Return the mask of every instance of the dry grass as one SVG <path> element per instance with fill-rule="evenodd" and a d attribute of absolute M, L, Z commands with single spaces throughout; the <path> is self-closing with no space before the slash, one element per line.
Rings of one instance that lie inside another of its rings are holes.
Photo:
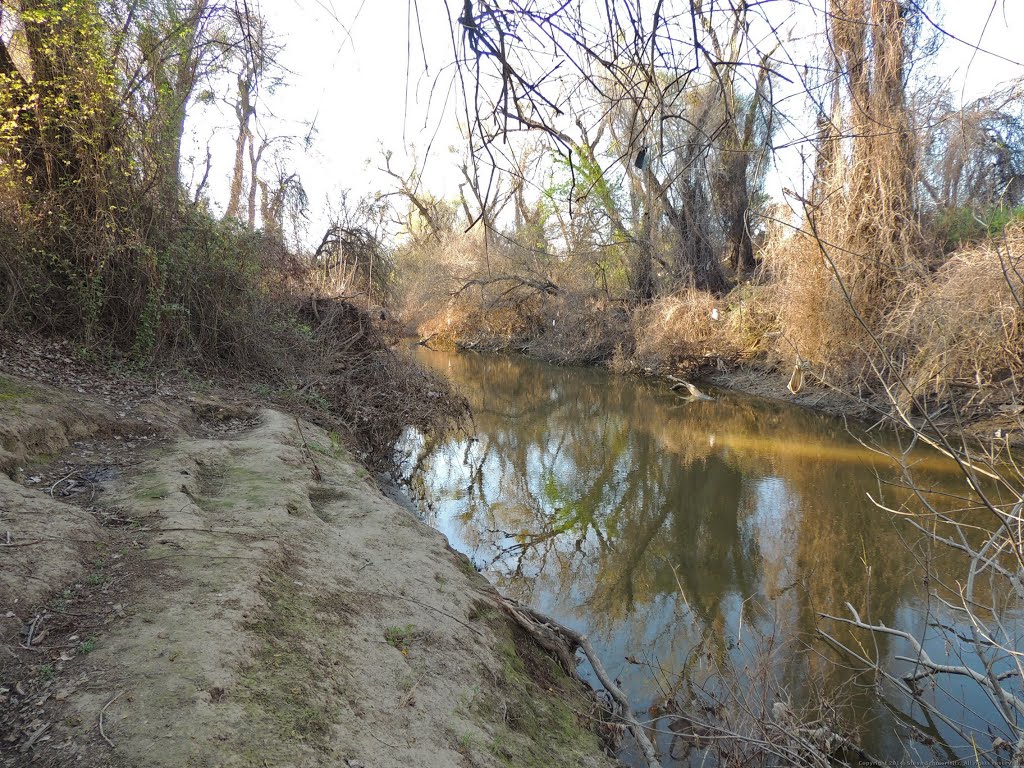
<path fill-rule="evenodd" d="M 1014 225 L 999 237 L 953 254 L 932 274 L 907 257 L 901 270 L 893 262 L 881 263 L 802 233 L 795 234 L 775 253 L 782 332 L 776 349 L 783 360 L 796 356 L 812 364 L 817 375 L 829 383 L 864 394 L 884 386 L 899 394 L 904 406 L 911 396 L 938 397 L 947 395 L 949 386 L 980 388 L 1024 373 L 1022 362 L 1024 295 L 1024 226 Z"/>
<path fill-rule="evenodd" d="M 1024 225 L 1015 225 L 1001 237 L 955 253 L 935 274 L 907 286 L 888 316 L 884 331 L 884 339 L 913 395 L 927 397 L 943 395 L 952 385 L 979 388 L 1010 378 L 1017 382 L 1024 371 L 1024 242 Z"/>
<path fill-rule="evenodd" d="M 821 249 L 813 237 L 797 233 L 791 237 L 777 254 L 776 269 L 778 273 L 778 307 L 781 323 L 781 333 L 775 351 L 783 359 L 791 362 L 795 359 L 810 362 L 825 380 L 844 384 L 865 379 L 870 367 L 870 338 L 857 321 L 833 268 L 823 258 Z M 867 310 L 873 300 L 860 281 L 858 270 L 850 269 L 839 273 L 860 312 Z"/>
<path fill-rule="evenodd" d="M 772 301 L 774 288 L 761 286 L 742 286 L 721 299 L 695 289 L 658 300 L 634 313 L 632 321 L 632 334 L 635 341 L 635 351 L 632 359 L 620 367 L 639 369 L 682 369 L 695 373 L 707 365 L 729 364 L 751 359 L 763 351 L 766 340 L 772 337 L 777 322 Z"/>

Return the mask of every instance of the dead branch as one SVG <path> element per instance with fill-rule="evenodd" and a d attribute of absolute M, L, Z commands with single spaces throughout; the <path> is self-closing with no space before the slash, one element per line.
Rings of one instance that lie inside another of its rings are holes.
<path fill-rule="evenodd" d="M 501 275 L 488 278 L 474 278 L 467 281 L 453 293 L 453 296 L 459 296 L 471 287 L 477 286 L 484 287 L 499 283 L 512 283 L 511 287 L 506 290 L 504 296 L 522 288 L 529 288 L 536 292 L 556 297 L 560 292 L 559 286 L 549 280 L 537 280 L 517 275 Z"/>
<path fill-rule="evenodd" d="M 296 416 L 295 421 L 298 432 L 302 442 L 302 451 L 303 459 L 309 461 L 312 466 L 312 477 L 317 482 L 322 482 L 322 473 L 314 458 L 306 440 L 299 420 Z"/>
<path fill-rule="evenodd" d="M 914 649 L 914 658 L 898 657 L 904 660 L 909 660 L 934 673 L 958 675 L 968 677 L 988 691 L 996 699 L 1001 700 L 1024 716 L 1024 701 L 1002 688 L 994 686 L 986 675 L 966 666 L 941 664 L 932 660 L 920 641 L 910 632 L 888 627 L 883 624 L 872 624 L 862 619 L 854 607 L 848 602 L 846 606 L 853 618 L 838 617 L 825 614 L 818 614 L 823 618 L 847 624 L 874 632 L 886 634 L 903 639 Z M 915 676 L 911 675 L 903 678 L 907 681 Z"/>

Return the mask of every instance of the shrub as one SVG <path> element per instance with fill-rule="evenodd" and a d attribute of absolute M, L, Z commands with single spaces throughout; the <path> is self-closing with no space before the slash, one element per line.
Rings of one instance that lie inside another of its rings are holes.
<path fill-rule="evenodd" d="M 936 211 L 930 218 L 928 227 L 931 240 L 946 254 L 984 239 L 998 237 L 1011 225 L 1024 219 L 1024 205 L 1013 208 L 999 206 L 980 212 L 964 207 L 947 208 Z"/>
<path fill-rule="evenodd" d="M 977 389 L 996 380 L 1024 374 L 1024 245 L 1024 222 L 1009 225 L 1003 237 L 990 239 L 956 253 L 932 276 L 909 285 L 893 309 L 884 331 L 885 345 L 890 349 L 904 379 L 914 395 L 933 396 L 943 394 L 949 386 L 962 385 Z"/>

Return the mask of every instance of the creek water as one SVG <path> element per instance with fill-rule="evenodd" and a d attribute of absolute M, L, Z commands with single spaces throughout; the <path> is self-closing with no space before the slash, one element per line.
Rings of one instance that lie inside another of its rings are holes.
<path fill-rule="evenodd" d="M 954 585 L 965 571 L 962 559 L 933 547 L 906 521 L 874 504 L 869 496 L 891 507 L 914 503 L 891 460 L 878 451 L 900 449 L 897 435 L 877 436 L 856 425 L 773 402 L 720 392 L 712 402 L 681 400 L 664 387 L 589 369 L 555 367 L 520 357 L 418 351 L 419 360 L 449 377 L 472 403 L 473 429 L 431 446 L 412 434 L 402 444 L 424 515 L 501 590 L 588 634 L 655 736 L 666 765 L 713 764 L 706 746 L 685 737 L 675 712 L 695 709 L 721 725 L 739 728 L 780 701 L 810 720 L 818 716 L 854 735 L 871 756 L 916 763 L 965 757 L 952 733 L 886 682 L 864 672 L 820 637 L 819 628 L 900 672 L 909 665 L 892 657 L 909 651 L 899 639 L 874 636 L 818 615 L 848 616 L 847 602 L 871 620 L 915 632 L 936 659 L 956 663 L 957 649 L 945 647 L 926 630 L 929 620 L 957 621 L 927 598 L 922 558 L 931 558 L 933 574 Z M 922 692 L 958 721 L 976 724 L 990 709 L 975 687 L 948 678 Z M 915 479 L 940 499 L 966 491 L 957 467 L 934 451 L 913 453 Z M 637 765 L 627 741 L 620 757 Z"/>

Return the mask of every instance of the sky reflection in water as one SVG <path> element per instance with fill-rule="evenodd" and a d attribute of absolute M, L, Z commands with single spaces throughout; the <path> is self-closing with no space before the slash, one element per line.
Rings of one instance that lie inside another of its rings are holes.
<path fill-rule="evenodd" d="M 698 683 L 707 681 L 711 668 L 730 669 L 741 696 L 755 696 L 761 672 L 753 669 L 763 647 L 772 646 L 767 671 L 797 707 L 840 689 L 851 705 L 848 715 L 869 751 L 881 757 L 935 758 L 907 731 L 910 721 L 928 738 L 949 736 L 896 695 L 887 707 L 871 693 L 871 679 L 830 663 L 836 656 L 814 637 L 819 612 L 842 613 L 846 600 L 877 621 L 922 631 L 923 577 L 908 550 L 923 545 L 912 529 L 872 505 L 866 493 L 898 506 L 909 494 L 879 481 L 898 477 L 889 460 L 859 443 L 842 422 L 781 405 L 725 394 L 713 402 L 683 402 L 663 388 L 593 370 L 558 368 L 521 358 L 419 351 L 421 361 L 447 374 L 471 398 L 475 437 L 458 436 L 428 450 L 413 435 L 406 444 L 416 469 L 413 485 L 431 505 L 425 515 L 504 592 L 532 604 L 589 635 L 640 710 L 660 705 L 669 697 L 685 698 L 678 688 L 685 671 Z M 963 482 L 941 456 L 915 453 L 919 480 L 929 487 L 962 491 Z M 936 567 L 953 582 L 963 566 L 949 555 Z M 866 638 L 841 625 L 828 626 L 844 643 Z M 888 657 L 905 650 L 890 638 L 878 639 L 879 652 Z M 946 651 L 933 643 L 928 650 L 941 659 Z M 659 742 L 668 751 L 672 734 L 665 732 Z M 971 705 L 984 711 L 985 702 L 970 698 Z"/>

